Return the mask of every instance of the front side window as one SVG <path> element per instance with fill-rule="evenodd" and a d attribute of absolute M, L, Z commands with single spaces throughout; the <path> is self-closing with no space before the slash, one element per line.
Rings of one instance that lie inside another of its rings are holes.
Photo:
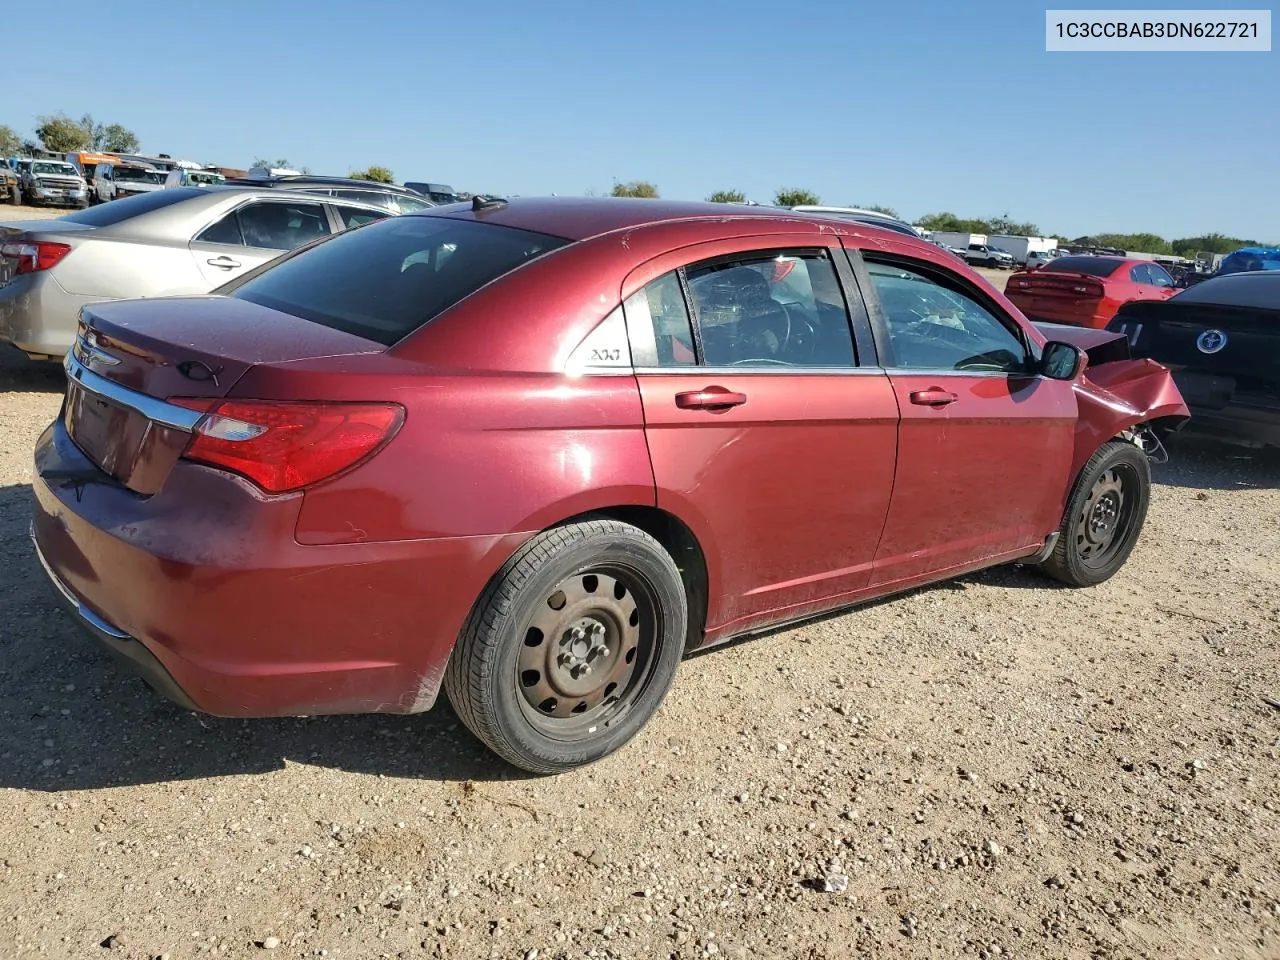
<path fill-rule="evenodd" d="M 982 372 L 1022 373 L 1027 369 L 1027 351 L 1020 337 L 975 299 L 957 289 L 942 284 L 925 273 L 895 264 L 868 261 L 867 266 L 889 340 L 889 354 L 886 365 L 898 368 Z"/>

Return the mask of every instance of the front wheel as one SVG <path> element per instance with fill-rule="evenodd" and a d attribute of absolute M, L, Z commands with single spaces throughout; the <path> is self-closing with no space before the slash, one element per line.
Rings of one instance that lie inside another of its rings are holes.
<path fill-rule="evenodd" d="M 687 601 L 680 573 L 670 555 L 651 536 L 628 524 L 601 519 L 567 525 L 540 533 L 513 556 L 481 595 L 451 656 L 444 679 L 445 691 L 459 718 L 490 750 L 518 768 L 537 774 L 561 773 L 599 760 L 631 740 L 658 708 L 672 684 L 684 648 L 687 628 Z"/>
<path fill-rule="evenodd" d="M 1053 552 L 1041 567 L 1046 574 L 1072 586 L 1083 587 L 1099 584 L 1113 576 L 1127 560 L 1143 527 L 1150 499 L 1150 466 L 1146 454 L 1135 445 L 1124 441 L 1112 441 L 1103 445 L 1087 462 L 1072 491 Z"/>

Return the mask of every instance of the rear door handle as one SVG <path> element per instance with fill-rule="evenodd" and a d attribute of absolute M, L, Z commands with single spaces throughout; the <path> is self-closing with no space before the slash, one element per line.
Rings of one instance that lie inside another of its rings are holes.
<path fill-rule="evenodd" d="M 241 266 L 240 262 L 226 256 L 220 256 L 216 258 L 208 259 L 207 264 L 224 269 L 233 269 Z"/>
<path fill-rule="evenodd" d="M 681 409 L 723 409 L 744 404 L 747 400 L 746 394 L 730 391 L 717 385 L 700 390 L 678 393 L 675 397 L 676 406 Z"/>
<path fill-rule="evenodd" d="M 910 401 L 914 404 L 935 407 L 942 407 L 954 402 L 958 399 L 957 394 L 937 388 L 931 388 L 925 390 L 917 391 L 910 393 Z"/>

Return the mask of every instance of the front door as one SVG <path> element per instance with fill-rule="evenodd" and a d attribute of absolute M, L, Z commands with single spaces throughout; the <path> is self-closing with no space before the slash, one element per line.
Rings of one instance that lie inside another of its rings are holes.
<path fill-rule="evenodd" d="M 865 278 L 878 348 L 901 413 L 897 472 L 892 503 L 876 559 L 872 585 L 887 586 L 969 567 L 1037 545 L 1058 526 L 1072 457 L 1077 405 L 1071 384 L 1032 375 L 1031 347 L 1016 322 L 960 275 L 925 262 L 865 252 Z"/>
<path fill-rule="evenodd" d="M 724 635 L 763 622 L 801 615 L 820 602 L 856 592 L 867 584 L 892 490 L 898 413 L 885 372 L 857 367 L 848 311 L 835 265 L 840 248 L 814 247 L 809 235 L 802 246 L 749 250 L 697 260 L 664 258 L 665 271 L 626 300 L 624 309 L 634 351 L 659 506 L 687 520 L 704 549 L 709 578 L 707 633 Z"/>

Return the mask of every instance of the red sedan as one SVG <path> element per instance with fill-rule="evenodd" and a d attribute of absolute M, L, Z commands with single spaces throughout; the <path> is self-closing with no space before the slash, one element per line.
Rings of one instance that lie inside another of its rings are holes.
<path fill-rule="evenodd" d="M 929 243 L 882 230 L 760 208 L 569 198 L 487 201 L 373 223 L 293 252 L 206 297 L 93 304 L 84 311 L 62 412 L 37 441 L 33 538 L 50 576 L 79 622 L 136 666 L 154 687 L 189 708 L 229 716 L 425 711 L 443 687 L 465 724 L 498 755 L 531 772 L 557 772 L 601 758 L 631 739 L 663 700 L 685 651 L 992 565 L 1020 560 L 1078 587 L 1103 582 L 1122 566 L 1141 531 L 1149 498 L 1148 454 L 1188 413 L 1164 367 L 1128 358 L 1123 336 L 1067 329 L 1047 338 L 983 280 Z"/>
<path fill-rule="evenodd" d="M 1122 305 L 1135 300 L 1164 300 L 1177 292 L 1174 280 L 1159 264 L 1144 260 L 1105 256 L 1063 256 L 1052 260 L 1040 267 L 1015 273 L 1008 279 L 1005 292 L 1012 302 L 1030 319 L 1100 329 L 1104 329 Z"/>

